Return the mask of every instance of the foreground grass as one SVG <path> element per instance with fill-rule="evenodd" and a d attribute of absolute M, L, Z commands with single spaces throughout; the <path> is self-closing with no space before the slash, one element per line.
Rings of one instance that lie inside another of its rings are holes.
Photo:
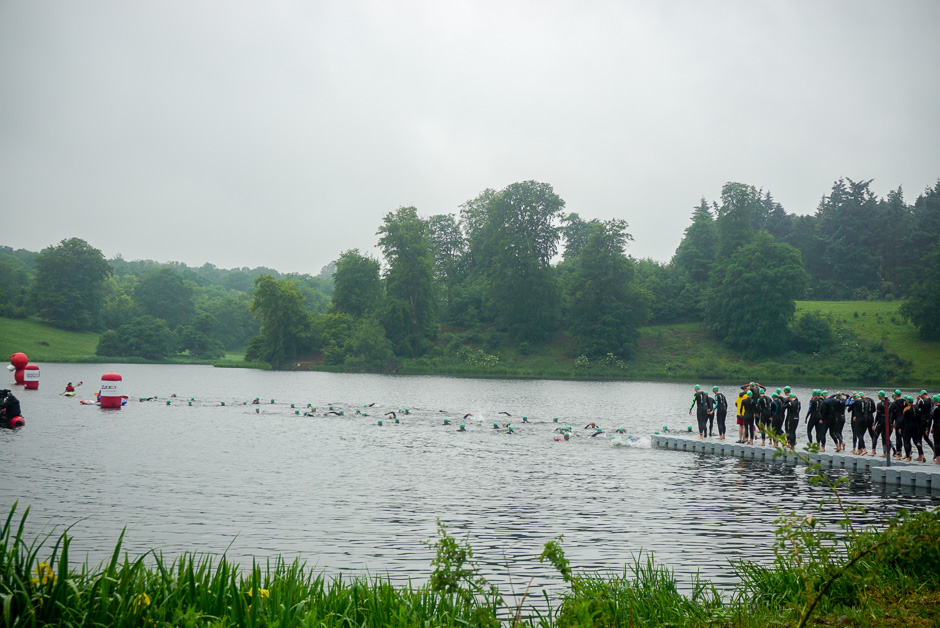
<path fill-rule="evenodd" d="M 571 569 L 558 540 L 547 543 L 540 560 L 553 564 L 570 588 L 555 604 L 544 592 L 542 607 L 507 607 L 498 591 L 479 576 L 469 547 L 448 535 L 441 524 L 429 584 L 397 586 L 382 578 L 329 578 L 306 569 L 302 563 L 277 560 L 243 570 L 222 557 L 217 561 L 188 554 L 169 562 L 156 552 L 134 559 L 122 557 L 120 538 L 108 563 L 95 567 L 69 564 L 70 539 L 64 532 L 47 551 L 49 538 L 26 542 L 24 515 L 16 525 L 14 505 L 0 533 L 0 612 L 4 626 L 305 626 L 334 627 L 435 626 L 624 627 L 669 626 L 756 627 L 816 624 L 859 626 L 936 626 L 940 618 L 940 519 L 936 511 L 900 517 L 883 530 L 852 535 L 843 545 L 823 545 L 813 523 L 786 521 L 777 531 L 781 549 L 772 568 L 743 562 L 732 566 L 742 580 L 734 594 L 725 598 L 707 581 L 695 580 L 692 595 L 682 595 L 672 573 L 649 557 L 637 559 L 620 574 L 579 574 Z"/>

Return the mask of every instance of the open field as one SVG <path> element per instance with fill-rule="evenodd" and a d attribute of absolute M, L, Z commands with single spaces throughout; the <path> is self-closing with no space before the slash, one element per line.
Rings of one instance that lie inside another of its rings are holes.
<path fill-rule="evenodd" d="M 797 301 L 797 312 L 815 311 L 831 317 L 836 321 L 840 321 L 850 329 L 865 339 L 881 343 L 889 350 L 914 362 L 912 376 L 915 381 L 936 382 L 940 381 L 940 342 L 928 342 L 920 339 L 914 326 L 902 318 L 898 311 L 902 302 L 837 301 L 833 302 L 810 301 Z"/>
<path fill-rule="evenodd" d="M 141 359 L 103 358 L 94 354 L 101 334 L 93 332 L 76 332 L 61 330 L 33 319 L 18 319 L 0 318 L 0 355 L 6 360 L 15 352 L 25 352 L 32 363 L 49 362 L 85 362 L 134 363 L 147 362 Z M 226 353 L 219 361 L 221 366 L 245 366 L 243 350 Z M 167 361 L 169 363 L 202 363 L 183 355 Z M 252 365 L 263 369 L 267 365 Z"/>

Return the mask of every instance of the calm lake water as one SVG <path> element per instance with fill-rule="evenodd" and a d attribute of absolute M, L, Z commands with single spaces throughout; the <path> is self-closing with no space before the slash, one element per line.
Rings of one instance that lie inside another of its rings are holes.
<path fill-rule="evenodd" d="M 650 449 L 648 436 L 657 428 L 688 426 L 692 386 L 672 383 L 523 381 L 311 373 L 282 373 L 194 366 L 42 364 L 40 390 L 15 389 L 28 424 L 19 431 L 0 430 L 0 505 L 6 513 L 14 501 L 31 506 L 31 530 L 72 527 L 72 557 L 97 563 L 109 555 L 122 528 L 128 527 L 124 546 L 133 556 L 154 548 L 171 557 L 187 551 L 227 555 L 243 565 L 272 556 L 299 557 L 319 571 L 387 574 L 397 582 L 426 580 L 432 553 L 422 542 L 434 539 L 437 518 L 457 536 L 466 534 L 487 575 L 506 593 L 521 591 L 534 574 L 533 589 L 559 586 L 555 571 L 536 560 L 545 542 L 563 534 L 566 553 L 576 570 L 619 570 L 637 553 L 650 550 L 688 586 L 695 571 L 729 587 L 735 581 L 728 562 L 740 558 L 772 561 L 774 520 L 783 512 L 815 513 L 826 492 L 808 484 L 804 469 L 698 454 Z M 920 510 L 940 504 L 925 492 L 873 486 L 866 474 L 848 473 L 847 501 L 867 511 L 853 516 L 860 522 L 878 522 L 901 508 Z M 132 398 L 119 412 L 79 404 L 97 391 L 101 375 L 112 370 L 123 375 L 123 392 Z M 589 438 L 588 422 L 644 436 L 638 443 L 605 435 Z M 322 412 L 331 404 L 346 415 L 309 418 L 294 414 L 309 402 Z M 553 428 L 572 424 L 577 437 L 556 443 Z M 58 395 L 69 380 L 85 382 L 74 399 Z M 515 434 L 493 429 L 493 422 L 513 422 Z M 383 413 L 409 408 L 398 425 Z M 810 391 L 799 388 L 796 394 L 808 401 Z M 259 396 L 260 406 L 242 404 Z"/>

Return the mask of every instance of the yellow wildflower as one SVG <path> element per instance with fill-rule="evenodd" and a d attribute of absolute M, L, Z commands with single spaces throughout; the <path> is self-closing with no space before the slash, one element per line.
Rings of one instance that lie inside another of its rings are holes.
<path fill-rule="evenodd" d="M 145 593 L 139 593 L 135 598 L 133 604 L 133 608 L 135 612 L 144 608 L 148 607 L 151 603 L 149 596 Z"/>
<path fill-rule="evenodd" d="M 44 562 L 41 562 L 35 569 L 37 576 L 32 578 L 31 581 L 34 585 L 44 585 L 51 581 L 55 583 L 57 579 L 51 566 Z"/>
<path fill-rule="evenodd" d="M 269 596 L 269 589 L 259 589 L 258 595 L 261 600 L 267 599 Z M 248 592 L 248 596 L 253 596 L 253 588 L 250 588 Z"/>

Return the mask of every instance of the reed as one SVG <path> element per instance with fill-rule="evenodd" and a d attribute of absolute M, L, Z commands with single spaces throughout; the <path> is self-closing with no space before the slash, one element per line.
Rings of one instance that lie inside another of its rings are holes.
<path fill-rule="evenodd" d="M 742 562 L 732 565 L 742 582 L 730 596 L 723 597 L 712 583 L 693 578 L 691 594 L 682 594 L 673 572 L 642 552 L 619 573 L 580 573 L 572 569 L 562 550 L 561 539 L 547 543 L 541 559 L 554 565 L 570 588 L 556 602 L 543 591 L 541 606 L 507 608 L 497 589 L 481 577 L 468 542 L 452 538 L 440 523 L 437 542 L 427 544 L 437 552 L 428 585 L 393 585 L 387 577 L 328 577 L 307 569 L 302 562 L 277 559 L 241 568 L 227 559 L 188 554 L 169 560 L 157 551 L 132 559 L 122 552 L 123 532 L 109 559 L 96 567 L 69 564 L 69 531 L 30 538 L 26 533 L 28 508 L 18 517 L 15 503 L 0 529 L 0 614 L 3 626 L 258 626 L 377 627 L 458 626 L 533 628 L 604 626 L 766 627 L 803 625 L 811 618 L 821 624 L 932 626 L 940 624 L 940 515 L 936 510 L 897 516 L 885 529 L 860 531 L 832 538 L 815 528 L 815 521 L 783 517 L 778 526 L 778 553 L 771 567 Z"/>

